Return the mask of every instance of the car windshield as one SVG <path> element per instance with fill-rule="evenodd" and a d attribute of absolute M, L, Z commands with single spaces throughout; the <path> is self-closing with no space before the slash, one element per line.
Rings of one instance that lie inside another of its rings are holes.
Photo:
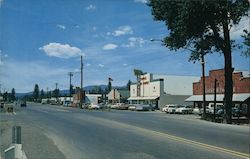
<path fill-rule="evenodd" d="M 0 0 L 0 159 L 187 159 L 224 159 L 249 158 L 250 94 L 250 70 L 249 66 L 250 48 L 250 29 L 249 24 L 250 0 Z"/>
<path fill-rule="evenodd" d="M 170 106 L 168 107 L 170 108 L 175 108 L 177 106 L 172 105 Z"/>

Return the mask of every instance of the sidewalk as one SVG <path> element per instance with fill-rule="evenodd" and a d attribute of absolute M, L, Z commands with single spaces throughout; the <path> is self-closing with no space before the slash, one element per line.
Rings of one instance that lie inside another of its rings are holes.
<path fill-rule="evenodd" d="M 12 138 L 12 126 L 17 125 L 21 126 L 22 135 L 21 136 L 21 142 L 23 146 L 23 150 L 24 150 L 28 159 L 45 159 L 43 158 L 50 159 L 65 159 L 65 157 L 61 151 L 59 151 L 59 150 L 52 140 L 52 139 L 48 138 L 42 130 L 36 127 L 36 128 L 26 123 L 15 123 L 11 121 L 6 121 L 0 120 L 0 146 L 1 158 L 3 159 L 4 157 L 4 150 L 11 146 Z"/>

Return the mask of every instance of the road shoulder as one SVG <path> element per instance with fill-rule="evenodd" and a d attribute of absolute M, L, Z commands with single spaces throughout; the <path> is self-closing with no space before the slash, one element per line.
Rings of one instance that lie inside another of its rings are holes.
<path fill-rule="evenodd" d="M 4 156 L 4 150 L 8 148 L 11 144 L 12 132 L 12 126 L 21 126 L 22 133 L 21 137 L 21 141 L 23 146 L 23 149 L 29 159 L 35 158 L 38 159 L 44 159 L 45 155 L 50 158 L 57 158 L 64 159 L 65 157 L 55 144 L 52 139 L 51 139 L 46 135 L 42 129 L 36 127 L 26 123 L 18 123 L 11 121 L 4 120 L 0 120 L 0 139 L 1 137 L 0 143 L 1 149 L 0 147 L 1 153 L 1 158 L 5 157 Z"/>

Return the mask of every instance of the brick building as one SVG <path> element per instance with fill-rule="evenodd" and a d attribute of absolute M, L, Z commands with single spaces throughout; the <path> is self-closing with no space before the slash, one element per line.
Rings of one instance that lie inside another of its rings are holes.
<path fill-rule="evenodd" d="M 85 97 L 85 91 L 82 91 L 82 98 L 81 95 L 81 89 L 78 87 L 76 87 L 75 92 L 75 94 L 73 94 L 73 100 L 72 107 L 76 107 L 79 106 L 80 102 L 81 98 L 83 103 L 84 103 Z"/>
<path fill-rule="evenodd" d="M 223 94 L 224 92 L 225 79 L 224 76 L 224 69 L 219 69 L 217 70 L 212 70 L 209 72 L 209 76 L 206 76 L 205 78 L 205 82 L 206 94 L 214 94 L 214 80 L 217 79 L 217 88 L 216 90 L 218 94 Z M 248 76 L 246 71 L 243 75 L 243 72 L 234 72 L 232 76 L 233 80 L 233 93 L 237 94 L 242 93 L 250 93 L 250 77 L 248 73 Z M 198 82 L 194 82 L 193 85 L 193 95 L 202 95 L 202 84 L 203 86 L 202 77 L 201 80 Z"/>
<path fill-rule="evenodd" d="M 250 76 L 249 71 L 245 71 L 241 72 L 240 71 L 236 71 L 232 73 L 233 83 L 233 106 L 237 106 L 241 107 L 245 109 L 250 109 Z M 209 71 L 209 75 L 205 77 L 205 83 L 206 101 L 206 105 L 208 105 L 208 103 L 214 102 L 214 87 L 215 79 L 217 79 L 217 86 L 216 90 L 217 94 L 216 97 L 217 103 L 223 103 L 224 97 L 224 90 L 225 82 L 224 69 L 216 69 L 218 70 L 213 70 Z M 194 102 L 194 106 L 196 107 L 200 107 L 201 109 L 203 98 L 203 93 L 202 89 L 203 81 L 202 76 L 199 81 L 200 82 L 194 82 L 193 85 L 193 95 L 186 99 L 185 101 L 190 102 Z"/>

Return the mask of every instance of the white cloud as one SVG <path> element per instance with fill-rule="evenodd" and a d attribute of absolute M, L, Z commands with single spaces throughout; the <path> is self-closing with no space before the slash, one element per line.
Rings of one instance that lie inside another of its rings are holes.
<path fill-rule="evenodd" d="M 46 54 L 46 55 L 60 58 L 69 59 L 67 58 L 77 57 L 83 55 L 84 55 L 84 54 L 81 49 L 80 49 L 76 47 L 71 46 L 68 44 L 52 43 L 48 43 L 50 44 L 44 45 L 44 46 L 39 48 L 39 50 L 43 50 Z"/>
<path fill-rule="evenodd" d="M 250 31 L 249 26 L 249 21 L 248 17 L 244 17 L 239 23 L 238 25 L 232 27 L 230 31 L 230 33 L 231 39 L 235 40 L 241 38 L 241 35 L 245 35 L 244 34 L 243 30 L 247 30 Z"/>
<path fill-rule="evenodd" d="M 138 3 L 142 3 L 145 4 L 149 1 L 147 0 L 134 0 L 134 2 Z"/>
<path fill-rule="evenodd" d="M 59 24 L 58 23 L 56 27 L 60 29 L 65 30 L 66 28 L 66 26 Z"/>
<path fill-rule="evenodd" d="M 93 31 L 96 31 L 97 29 L 96 25 L 95 27 L 94 25 L 92 28 Z"/>
<path fill-rule="evenodd" d="M 2 54 L 2 50 L 0 50 L 0 66 L 4 65 L 4 58 L 7 58 L 9 56 L 6 54 Z"/>
<path fill-rule="evenodd" d="M 123 44 L 120 46 L 125 47 L 133 47 L 137 46 L 142 47 L 143 45 L 144 43 L 145 45 L 145 40 L 141 37 L 130 37 L 129 39 L 128 37 L 128 42 L 129 40 L 128 44 Z"/>
<path fill-rule="evenodd" d="M 91 4 L 89 6 L 85 7 L 85 10 L 95 10 L 96 8 L 96 6 Z"/>
<path fill-rule="evenodd" d="M 88 67 L 92 65 L 90 63 L 85 63 L 87 64 L 84 66 Z"/>
<path fill-rule="evenodd" d="M 5 0 L 0 0 L 0 7 L 1 7 L 4 1 Z"/>
<path fill-rule="evenodd" d="M 115 44 L 109 43 L 111 44 L 107 44 L 103 46 L 103 50 L 113 50 L 117 48 L 118 46 Z"/>
<path fill-rule="evenodd" d="M 75 25 L 75 28 L 79 29 L 81 27 L 79 25 Z"/>
<path fill-rule="evenodd" d="M 126 66 L 128 65 L 124 63 L 124 64 L 121 65 Z"/>
<path fill-rule="evenodd" d="M 102 64 L 98 64 L 99 67 L 103 68 L 105 66 Z"/>
<path fill-rule="evenodd" d="M 129 34 L 133 34 L 133 31 L 131 26 L 127 25 L 126 26 L 122 26 L 118 27 L 118 29 L 113 32 L 112 35 L 115 36 L 119 36 Z"/>
<path fill-rule="evenodd" d="M 74 71 L 76 73 L 80 72 L 81 70 L 79 68 L 75 68 Z"/>

